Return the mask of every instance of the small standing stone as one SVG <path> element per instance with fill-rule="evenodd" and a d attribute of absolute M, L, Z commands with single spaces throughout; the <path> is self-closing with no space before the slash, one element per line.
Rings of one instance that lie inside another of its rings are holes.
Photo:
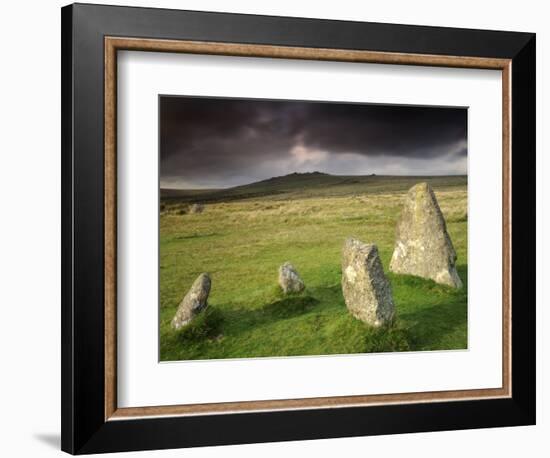
<path fill-rule="evenodd" d="M 401 216 L 397 226 L 395 247 L 390 264 L 390 271 L 397 273 L 414 275 L 433 280 L 438 283 L 458 288 L 462 288 L 462 282 L 458 275 L 455 265 L 457 256 L 447 231 L 445 221 L 431 186 L 426 183 L 419 183 L 411 188 L 407 193 Z"/>
<path fill-rule="evenodd" d="M 207 301 L 211 286 L 211 279 L 207 273 L 201 273 L 197 278 L 179 305 L 176 313 L 171 323 L 172 327 L 177 330 L 188 324 L 203 310 L 207 307 Z"/>
<path fill-rule="evenodd" d="M 345 241 L 342 257 L 342 290 L 347 308 L 354 317 L 368 324 L 377 327 L 389 322 L 393 319 L 395 311 L 390 284 L 385 275 L 376 245 L 363 243 L 355 239 L 351 238 Z"/>
<path fill-rule="evenodd" d="M 303 291 L 305 287 L 305 285 L 303 281 L 294 267 L 290 262 L 285 262 L 279 269 L 279 284 L 285 294 L 288 293 L 297 293 Z"/>
<path fill-rule="evenodd" d="M 204 205 L 200 203 L 194 203 L 196 204 L 192 204 L 189 208 L 189 213 L 191 214 L 202 213 L 204 210 Z"/>

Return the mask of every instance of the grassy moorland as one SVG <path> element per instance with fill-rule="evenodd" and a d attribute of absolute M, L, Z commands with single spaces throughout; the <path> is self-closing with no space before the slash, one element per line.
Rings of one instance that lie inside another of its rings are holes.
<path fill-rule="evenodd" d="M 391 351 L 461 349 L 467 347 L 467 177 L 429 177 L 335 176 L 313 173 L 289 175 L 226 190 L 177 191 L 162 189 L 160 228 L 160 360 L 172 360 L 334 354 Z M 463 289 L 457 290 L 415 277 L 388 273 L 388 267 L 393 249 L 396 222 L 400 213 L 402 196 L 413 184 L 428 180 L 434 189 L 447 223 L 448 230 L 458 255 L 458 272 L 465 285 Z M 373 330 L 347 313 L 340 286 L 341 274 L 340 261 L 343 242 L 349 236 L 377 244 L 383 264 L 392 286 L 397 318 L 392 327 Z M 209 272 L 212 279 L 209 308 L 188 327 L 178 332 L 171 329 L 170 322 L 180 301 L 200 272 Z M 285 261 L 292 262 L 306 283 L 306 290 L 298 295 L 283 297 L 277 285 L 278 267 Z M 188 212 L 192 203 L 204 203 L 203 213 Z"/>

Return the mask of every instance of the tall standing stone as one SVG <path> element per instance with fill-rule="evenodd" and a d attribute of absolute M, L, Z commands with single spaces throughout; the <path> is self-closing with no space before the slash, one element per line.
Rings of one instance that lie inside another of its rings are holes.
<path fill-rule="evenodd" d="M 390 270 L 396 273 L 413 275 L 434 280 L 435 282 L 458 288 L 463 286 L 456 270 L 455 264 L 457 256 L 447 231 L 445 221 L 431 186 L 426 183 L 419 183 L 411 188 L 407 193 L 399 222 L 397 226 L 395 247 L 390 264 Z"/>
<path fill-rule="evenodd" d="M 211 287 L 211 279 L 207 273 L 201 273 L 197 278 L 179 305 L 176 313 L 171 323 L 172 327 L 177 330 L 188 324 L 203 310 L 207 307 L 207 301 Z"/>
<path fill-rule="evenodd" d="M 390 284 L 385 275 L 376 245 L 363 243 L 355 239 L 351 238 L 345 241 L 342 256 L 342 289 L 346 305 L 353 316 L 364 322 L 377 327 L 389 322 L 393 319 L 395 311 Z"/>

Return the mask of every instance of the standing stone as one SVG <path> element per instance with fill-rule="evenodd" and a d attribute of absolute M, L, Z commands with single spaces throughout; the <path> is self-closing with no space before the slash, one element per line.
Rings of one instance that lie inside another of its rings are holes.
<path fill-rule="evenodd" d="M 189 208 L 189 213 L 191 214 L 202 213 L 204 210 L 204 205 L 200 203 L 194 203 L 196 204 L 192 204 Z"/>
<path fill-rule="evenodd" d="M 195 316 L 196 316 L 207 307 L 207 301 L 211 286 L 211 279 L 207 273 L 201 273 L 194 282 L 190 289 L 179 305 L 176 313 L 171 323 L 172 327 L 177 330 L 191 322 Z"/>
<path fill-rule="evenodd" d="M 446 224 L 432 188 L 426 183 L 419 183 L 411 188 L 407 193 L 401 216 L 397 226 L 395 247 L 390 264 L 390 270 L 396 273 L 413 275 L 434 280 L 435 282 L 461 289 L 462 283 L 455 268 L 456 254 L 446 228 Z"/>
<path fill-rule="evenodd" d="M 377 246 L 373 244 L 366 244 L 351 238 L 345 241 L 342 257 L 342 289 L 346 305 L 348 309 L 354 317 L 364 322 L 377 327 L 389 322 L 393 319 L 395 311 L 390 285 L 384 273 L 383 268 L 378 252 Z"/>
<path fill-rule="evenodd" d="M 279 284 L 285 294 L 290 293 L 297 293 L 303 291 L 305 287 L 305 285 L 303 281 L 294 267 L 290 262 L 285 262 L 279 269 Z"/>

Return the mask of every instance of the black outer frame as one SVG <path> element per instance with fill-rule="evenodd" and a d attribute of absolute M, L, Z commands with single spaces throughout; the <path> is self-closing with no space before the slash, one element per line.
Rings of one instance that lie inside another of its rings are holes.
<path fill-rule="evenodd" d="M 62 7 L 62 373 L 62 450 L 76 454 L 356 436 L 535 424 L 536 369 L 535 322 L 535 61 L 535 34 L 525 33 L 339 21 L 80 4 Z M 104 67 L 104 36 L 114 36 L 259 44 L 512 59 L 512 337 L 512 398 L 506 399 L 443 402 L 304 410 L 104 421 Z"/>

